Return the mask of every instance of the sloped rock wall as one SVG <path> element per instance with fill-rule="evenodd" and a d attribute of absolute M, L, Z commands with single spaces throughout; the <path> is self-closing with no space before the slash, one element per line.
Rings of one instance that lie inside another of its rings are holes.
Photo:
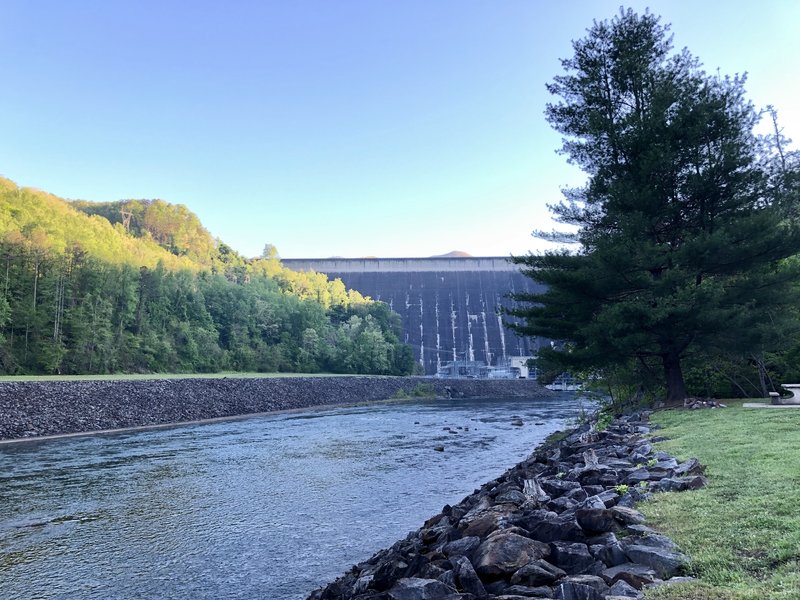
<path fill-rule="evenodd" d="M 604 432 L 597 433 L 590 424 L 577 429 L 563 441 L 540 448 L 535 454 L 453 506 L 448 506 L 391 548 L 381 551 L 328 586 L 312 593 L 309 600 L 446 600 L 552 598 L 563 600 L 606 600 L 643 597 L 642 588 L 680 577 L 687 559 L 670 540 L 644 525 L 645 517 L 632 506 L 653 492 L 692 489 L 704 485 L 703 466 L 693 459 L 681 463 L 666 453 L 653 451 L 647 415 L 636 415 L 615 420 Z"/>
<path fill-rule="evenodd" d="M 433 389 L 439 397 L 552 397 L 554 393 L 531 380 L 440 380 L 416 377 L 331 376 L 321 377 L 214 378 L 13 382 L 0 383 L 0 440 L 178 423 L 283 410 L 348 404 L 389 399 L 401 393 L 412 394 L 423 389 Z"/>

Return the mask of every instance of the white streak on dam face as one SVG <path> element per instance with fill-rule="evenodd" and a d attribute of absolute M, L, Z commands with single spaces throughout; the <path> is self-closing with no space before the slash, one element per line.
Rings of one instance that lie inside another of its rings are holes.
<path fill-rule="evenodd" d="M 505 334 L 505 329 L 502 322 L 502 317 L 499 312 L 497 315 L 498 326 L 500 331 L 500 342 L 502 351 L 502 355 L 503 361 L 507 359 L 506 345 Z"/>
<path fill-rule="evenodd" d="M 436 293 L 435 298 L 435 316 L 436 338 L 436 366 L 437 372 L 441 369 L 442 365 L 440 355 L 441 346 L 440 342 L 441 340 L 440 335 L 439 300 L 439 295 L 440 294 Z M 445 278 L 441 278 L 442 280 Z"/>
<path fill-rule="evenodd" d="M 420 326 L 419 324 L 420 338 L 420 351 L 419 362 L 423 369 L 425 368 L 425 363 L 424 342 L 425 338 L 424 333 L 424 321 L 423 298 L 421 294 L 419 298 Z"/>
<path fill-rule="evenodd" d="M 505 330 L 499 310 L 501 306 L 510 307 L 515 303 L 505 296 L 512 290 L 532 292 L 540 291 L 541 287 L 521 273 L 503 257 L 485 258 L 387 259 L 284 259 L 284 265 L 295 270 L 314 270 L 342 280 L 346 287 L 357 290 L 367 296 L 381 299 L 400 315 L 403 330 L 400 338 L 411 346 L 416 361 L 422 364 L 427 374 L 434 374 L 445 362 L 472 358 L 493 363 L 512 354 L 530 354 L 538 342 Z"/>
<path fill-rule="evenodd" d="M 480 314 L 482 323 L 484 338 L 484 346 L 485 360 L 487 364 L 491 364 L 491 356 L 489 342 L 489 337 L 486 317 L 485 302 L 483 302 L 483 309 Z"/>
<path fill-rule="evenodd" d="M 468 335 L 468 351 L 469 359 L 467 360 L 473 361 L 475 360 L 474 349 L 474 340 L 472 330 L 472 326 L 473 322 L 477 322 L 477 315 L 467 313 Z"/>
<path fill-rule="evenodd" d="M 455 362 L 458 358 L 457 354 L 456 333 L 456 315 L 455 306 L 452 293 L 450 299 L 451 307 L 450 316 L 452 336 L 453 360 Z"/>

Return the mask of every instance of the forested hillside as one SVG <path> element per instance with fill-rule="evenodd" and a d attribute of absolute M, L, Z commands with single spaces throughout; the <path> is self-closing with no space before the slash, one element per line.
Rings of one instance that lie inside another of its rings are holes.
<path fill-rule="evenodd" d="M 319 273 L 297 273 L 285 268 L 274 255 L 247 260 L 226 245 L 215 240 L 186 207 L 165 202 L 134 200 L 108 203 L 70 202 L 37 190 L 22 188 L 0 177 L 0 371 L 7 374 L 159 372 L 276 371 L 406 374 L 413 369 L 412 352 L 398 340 L 399 321 L 386 305 L 365 298 Z"/>

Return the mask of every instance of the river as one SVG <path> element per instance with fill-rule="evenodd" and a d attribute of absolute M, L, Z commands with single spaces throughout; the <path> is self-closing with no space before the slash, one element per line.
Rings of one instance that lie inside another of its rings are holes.
<path fill-rule="evenodd" d="M 455 504 L 481 484 L 525 458 L 545 437 L 576 416 L 581 408 L 570 393 L 550 400 L 489 400 L 411 401 L 257 417 L 247 419 L 143 431 L 0 445 L 0 598 L 27 598 L 174 598 L 179 599 L 264 598 L 272 600 L 298 600 L 418 527 L 446 503 Z M 524 426 L 512 426 L 512 417 L 521 417 Z"/>

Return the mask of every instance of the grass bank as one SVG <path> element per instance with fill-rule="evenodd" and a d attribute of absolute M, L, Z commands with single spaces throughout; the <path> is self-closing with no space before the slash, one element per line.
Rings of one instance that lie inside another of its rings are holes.
<path fill-rule="evenodd" d="M 655 526 L 674 539 L 691 558 L 692 574 L 700 580 L 695 583 L 657 590 L 646 597 L 662 600 L 800 600 L 800 409 L 767 410 L 742 408 L 740 401 L 724 409 L 689 411 L 676 410 L 656 413 L 652 420 L 664 428 L 659 433 L 671 438 L 658 446 L 682 459 L 696 457 L 707 466 L 708 487 L 694 492 L 656 494 L 652 502 L 644 503 L 641 508 Z"/>

